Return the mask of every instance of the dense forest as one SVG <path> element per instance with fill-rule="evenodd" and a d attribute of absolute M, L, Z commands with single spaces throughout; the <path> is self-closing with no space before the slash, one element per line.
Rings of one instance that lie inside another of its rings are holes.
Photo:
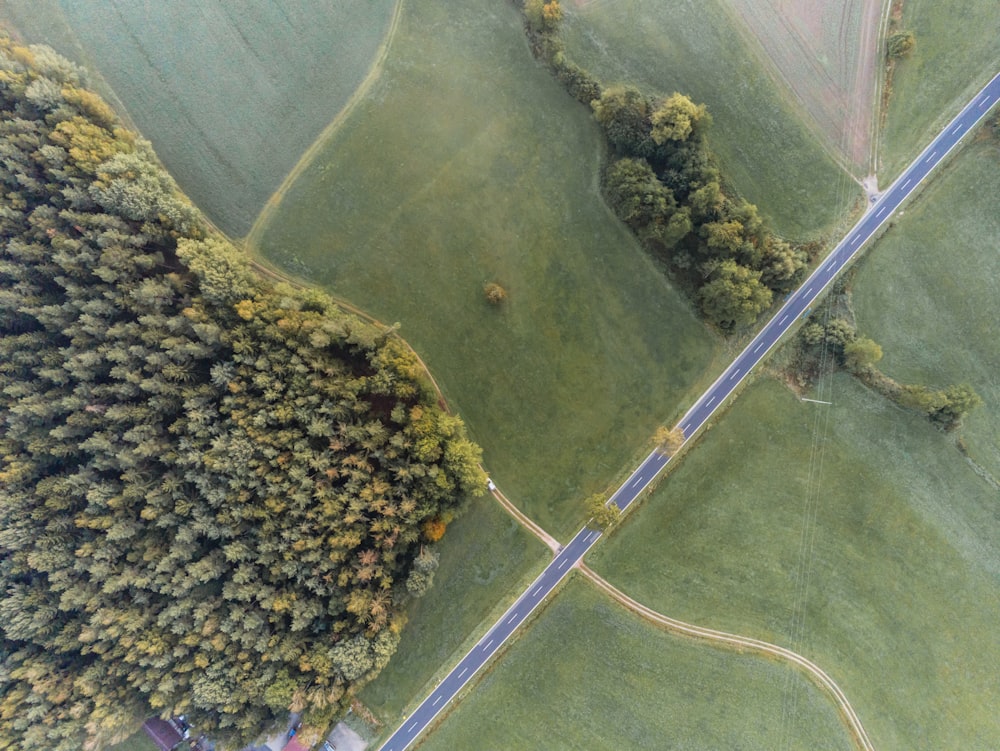
<path fill-rule="evenodd" d="M 535 55 L 546 63 L 571 95 L 591 108 L 609 143 L 612 158 L 604 173 L 604 194 L 609 205 L 697 303 L 705 319 L 725 332 L 753 323 L 771 304 L 774 296 L 793 289 L 809 261 L 806 249 L 789 244 L 772 233 L 759 216 L 756 206 L 728 192 L 706 138 L 712 121 L 706 109 L 679 93 L 657 99 L 629 85 L 604 86 L 567 57 L 558 31 L 564 14 L 558 0 L 524 0 L 525 25 Z"/>
<path fill-rule="evenodd" d="M 228 747 L 256 736 L 293 708 L 325 721 L 356 686 L 378 673 L 396 648 L 405 600 L 429 587 L 438 560 L 432 546 L 469 494 L 482 491 L 479 449 L 467 439 L 460 418 L 442 412 L 414 357 L 394 335 L 344 313 L 319 292 L 269 285 L 253 275 L 239 252 L 213 233 L 160 167 L 148 143 L 125 129 L 106 104 L 87 89 L 83 72 L 45 47 L 20 47 L 3 37 L 0 47 L 0 487 L 0 748 L 95 749 L 132 732 L 145 715 L 180 713 Z"/>

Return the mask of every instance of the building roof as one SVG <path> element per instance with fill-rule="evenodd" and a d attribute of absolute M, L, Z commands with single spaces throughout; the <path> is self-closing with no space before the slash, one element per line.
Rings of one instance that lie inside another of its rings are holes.
<path fill-rule="evenodd" d="M 150 718 L 143 723 L 143 728 L 157 746 L 163 751 L 169 751 L 184 739 L 182 735 L 170 722 L 157 718 Z"/>
<path fill-rule="evenodd" d="M 283 751 L 310 751 L 310 747 L 302 744 L 297 736 L 291 738 L 285 746 Z"/>

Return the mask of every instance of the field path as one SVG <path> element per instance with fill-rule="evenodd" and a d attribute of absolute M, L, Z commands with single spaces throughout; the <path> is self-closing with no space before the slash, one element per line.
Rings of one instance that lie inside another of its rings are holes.
<path fill-rule="evenodd" d="M 663 628 L 669 632 L 695 638 L 709 643 L 714 646 L 731 649 L 743 653 L 749 652 L 786 663 L 803 672 L 817 685 L 826 691 L 836 704 L 841 718 L 858 748 L 864 751 L 876 751 L 857 714 L 844 693 L 829 675 L 809 659 L 789 649 L 756 639 L 689 624 L 654 611 L 625 594 L 591 569 L 582 560 L 575 565 L 592 583 L 627 609 Z M 492 492 L 495 499 L 523 526 L 547 545 L 555 550 L 556 541 L 522 512 L 496 488 Z"/>
<path fill-rule="evenodd" d="M 318 154 L 364 97 L 381 74 L 393 39 L 397 30 L 404 0 L 397 0 L 387 31 L 368 73 L 347 101 L 344 106 L 323 130 L 310 147 L 306 150 L 275 192 L 270 197 L 257 217 L 243 242 L 243 246 L 253 257 L 259 239 L 275 211 L 292 185 L 312 163 Z"/>
<path fill-rule="evenodd" d="M 697 626 L 661 614 L 641 604 L 616 588 L 596 573 L 581 561 L 576 566 L 592 583 L 626 608 L 670 632 L 706 641 L 714 645 L 735 650 L 740 653 L 749 652 L 785 662 L 800 670 L 830 695 L 836 704 L 841 716 L 857 746 L 865 751 L 876 751 L 855 711 L 844 693 L 829 675 L 809 659 L 790 650 L 764 641 Z"/>

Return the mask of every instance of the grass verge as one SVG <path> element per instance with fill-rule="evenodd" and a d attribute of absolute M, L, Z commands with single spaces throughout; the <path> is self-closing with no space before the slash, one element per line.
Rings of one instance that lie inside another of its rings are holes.
<path fill-rule="evenodd" d="M 562 32 L 570 57 L 605 83 L 625 82 L 664 96 L 678 90 L 707 105 L 714 122 L 708 138 L 726 177 L 744 198 L 756 204 L 778 233 L 799 241 L 825 234 L 858 198 L 859 191 L 849 174 L 840 168 L 805 124 L 807 116 L 789 94 L 773 80 L 758 50 L 743 38 L 742 24 L 716 0 L 694 3 L 666 3 L 649 0 L 625 0 L 621 2 L 593 2 L 567 13 Z"/>
<path fill-rule="evenodd" d="M 350 2 L 256 0 L 235 4 L 177 0 L 167 3 L 139 3 L 128 0 L 10 0 L 0 5 L 0 18 L 12 23 L 29 41 L 42 41 L 100 74 L 140 131 L 153 143 L 158 155 L 189 197 L 224 231 L 233 236 L 243 236 L 267 200 L 308 147 L 343 106 L 366 75 L 387 30 L 397 0 Z"/>
<path fill-rule="evenodd" d="M 597 186 L 602 140 L 591 118 L 529 54 L 516 7 L 490 0 L 463 0 L 444 5 L 426 0 L 406 1 L 381 78 L 288 190 L 265 226 L 254 229 L 260 245 L 253 250 L 278 268 L 324 286 L 386 322 L 401 321 L 403 335 L 420 353 L 484 450 L 486 464 L 503 491 L 549 532 L 567 536 L 582 523 L 582 498 L 602 488 L 660 423 L 680 411 L 713 354 L 713 340 L 686 303 L 607 210 Z M 499 307 L 485 301 L 484 283 L 498 281 L 509 294 Z"/>
<path fill-rule="evenodd" d="M 1000 701 L 994 666 L 1000 662 L 1000 637 L 993 626 L 1000 614 L 1000 529 L 996 523 L 996 493 L 967 466 L 947 436 L 935 430 L 921 417 L 901 411 L 842 374 L 823 379 L 819 398 L 834 402 L 833 406 L 803 403 L 777 382 L 763 379 L 752 385 L 725 418 L 663 483 L 653 498 L 596 552 L 591 566 L 635 599 L 682 620 L 760 638 L 789 647 L 815 661 L 841 685 L 878 749 L 988 748 L 1000 731 L 994 708 Z"/>
<path fill-rule="evenodd" d="M 830 703 L 805 679 L 785 667 L 759 658 L 712 649 L 666 634 L 613 603 L 575 576 L 504 657 L 421 745 L 421 749 L 580 749 L 706 748 L 773 749 L 788 743 L 794 748 L 848 749 L 852 746 Z M 798 711 L 788 724 L 781 721 L 784 702 L 789 694 L 796 696 Z"/>
<path fill-rule="evenodd" d="M 892 91 L 881 139 L 881 185 L 888 185 L 970 98 L 1000 67 L 1000 4 L 978 0 L 952 0 L 946 3 L 935 0 L 904 0 L 902 27 L 915 32 L 916 46 L 908 57 L 897 62 L 893 76 Z"/>

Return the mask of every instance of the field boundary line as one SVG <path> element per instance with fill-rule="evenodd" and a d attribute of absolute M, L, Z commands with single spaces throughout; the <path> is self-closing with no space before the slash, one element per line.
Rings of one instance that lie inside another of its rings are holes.
<path fill-rule="evenodd" d="M 881 140 L 884 123 L 884 118 L 883 105 L 883 94 L 887 81 L 887 70 L 885 52 L 892 4 L 893 0 L 883 0 L 882 11 L 876 41 L 879 52 L 877 59 L 877 75 L 873 93 L 874 99 L 872 112 L 873 116 L 870 125 L 871 132 L 869 162 L 869 173 L 877 177 L 881 164 Z"/>
<path fill-rule="evenodd" d="M 259 238 L 286 194 L 306 169 L 314 162 L 317 155 L 337 131 L 380 77 L 393 39 L 399 26 L 404 0 L 397 0 L 388 28 L 368 73 L 341 109 L 320 133 L 314 141 L 299 159 L 274 193 L 270 196 L 253 223 L 243 242 L 244 248 L 252 254 Z"/>
<path fill-rule="evenodd" d="M 858 716 L 844 693 L 829 675 L 809 659 L 791 650 L 760 640 L 694 625 L 666 616 L 643 605 L 615 587 L 581 561 L 577 567 L 593 584 L 631 611 L 671 632 L 718 644 L 740 652 L 750 651 L 788 663 L 802 671 L 833 698 L 854 742 L 862 751 L 876 751 Z"/>

